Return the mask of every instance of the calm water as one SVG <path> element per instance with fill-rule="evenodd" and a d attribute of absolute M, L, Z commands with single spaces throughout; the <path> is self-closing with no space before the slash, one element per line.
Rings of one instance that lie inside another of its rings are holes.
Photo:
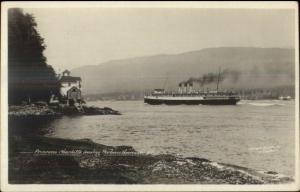
<path fill-rule="evenodd" d="M 89 138 L 98 143 L 110 145 L 131 145 L 140 152 L 157 153 L 165 153 L 180 154 L 184 156 L 196 156 L 216 161 L 244 166 L 261 170 L 271 170 L 291 176 L 294 176 L 294 139 L 295 135 L 294 131 L 294 101 L 242 101 L 236 106 L 187 106 L 183 105 L 179 106 L 153 106 L 145 104 L 141 101 L 101 101 L 88 103 L 91 105 L 102 107 L 107 106 L 120 111 L 124 115 L 118 116 L 109 115 L 107 116 L 96 116 L 66 117 L 53 121 L 48 127 L 51 132 L 47 134 L 48 136 L 77 139 L 84 138 Z"/>

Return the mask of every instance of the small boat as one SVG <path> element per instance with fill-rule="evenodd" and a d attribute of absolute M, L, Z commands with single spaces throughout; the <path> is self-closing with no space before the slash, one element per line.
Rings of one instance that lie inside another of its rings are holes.
<path fill-rule="evenodd" d="M 281 96 L 280 95 L 279 100 L 291 100 L 292 99 L 291 96 L 287 96 L 283 97 L 285 96 Z"/>

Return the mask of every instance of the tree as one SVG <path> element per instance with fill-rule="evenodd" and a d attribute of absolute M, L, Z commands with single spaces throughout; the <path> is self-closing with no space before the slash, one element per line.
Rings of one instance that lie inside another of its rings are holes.
<path fill-rule="evenodd" d="M 12 8 L 8 10 L 8 88 L 9 104 L 18 104 L 24 101 L 38 101 L 36 100 L 48 101 L 52 94 L 59 96 L 60 85 L 56 74 L 53 68 L 46 63 L 46 58 L 43 53 L 46 46 L 43 39 L 38 32 L 36 28 L 37 25 L 33 16 L 29 14 L 24 14 L 22 10 L 17 8 Z"/>

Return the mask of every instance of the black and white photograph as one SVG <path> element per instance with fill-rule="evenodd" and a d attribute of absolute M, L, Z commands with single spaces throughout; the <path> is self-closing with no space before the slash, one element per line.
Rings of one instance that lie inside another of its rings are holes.
<path fill-rule="evenodd" d="M 124 191 L 159 191 L 280 190 L 299 190 L 299 54 L 298 2 L 180 2 L 2 2 L 1 19 L 1 191 L 8 191 Z"/>

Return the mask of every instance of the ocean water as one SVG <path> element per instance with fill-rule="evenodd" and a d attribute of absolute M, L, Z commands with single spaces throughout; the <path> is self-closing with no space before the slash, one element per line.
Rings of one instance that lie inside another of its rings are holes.
<path fill-rule="evenodd" d="M 91 102 L 88 104 L 100 107 L 110 107 L 121 112 L 121 116 L 108 115 L 104 116 L 95 116 L 65 117 L 55 120 L 48 125 L 48 131 L 47 136 L 63 138 L 79 139 L 88 138 L 99 143 L 109 145 L 130 145 L 140 152 L 152 153 L 156 154 L 163 153 L 178 154 L 186 157 L 191 156 L 205 158 L 215 161 L 233 164 L 261 170 L 275 171 L 290 176 L 294 176 L 295 142 L 295 105 L 294 101 L 266 101 L 241 101 L 235 106 L 188 106 L 184 105 L 174 106 L 159 105 L 155 106 L 144 104 L 143 101 L 103 101 Z"/>

